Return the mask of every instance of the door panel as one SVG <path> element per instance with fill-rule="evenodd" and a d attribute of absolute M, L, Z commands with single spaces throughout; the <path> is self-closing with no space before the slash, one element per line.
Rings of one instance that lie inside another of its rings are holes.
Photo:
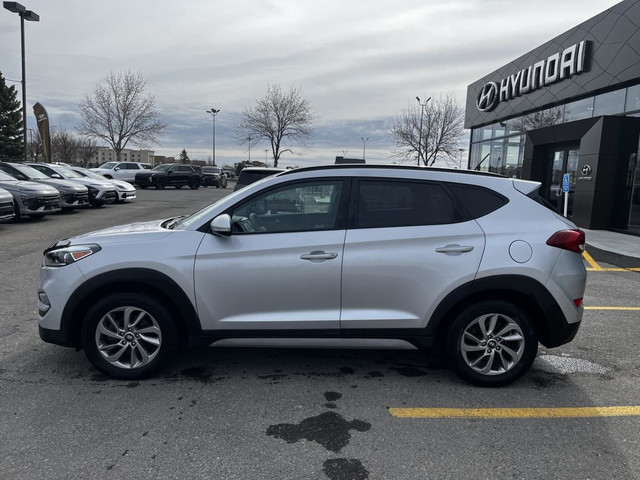
<path fill-rule="evenodd" d="M 570 186 L 569 190 L 567 216 L 571 219 L 575 187 L 576 177 L 579 158 L 579 147 L 574 145 L 572 146 L 554 148 L 551 152 L 551 176 L 547 197 L 550 202 L 558 212 L 563 213 L 564 209 L 564 205 L 563 178 L 564 174 L 569 174 L 569 178 Z"/>
<path fill-rule="evenodd" d="M 453 224 L 349 230 L 346 235 L 343 268 L 343 298 L 341 324 L 341 329 L 366 328 L 412 328 L 423 327 L 441 300 L 455 288 L 475 278 L 484 249 L 484 233 L 474 220 Z"/>

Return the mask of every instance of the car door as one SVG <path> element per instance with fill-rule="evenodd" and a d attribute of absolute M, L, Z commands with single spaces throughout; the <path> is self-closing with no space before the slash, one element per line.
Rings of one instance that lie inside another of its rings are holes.
<path fill-rule="evenodd" d="M 484 233 L 474 220 L 463 221 L 463 216 L 444 186 L 436 183 L 397 179 L 360 179 L 354 183 L 343 262 L 341 327 L 344 331 L 367 328 L 394 329 L 423 327 L 439 302 L 455 288 L 475 278 L 484 249 Z"/>
<path fill-rule="evenodd" d="M 228 236 L 206 235 L 197 253 L 195 264 L 195 293 L 199 316 L 204 330 L 321 330 L 339 333 L 341 267 L 346 225 L 346 181 L 339 179 L 296 182 L 276 187 L 243 201 L 229 211 L 232 221 L 232 233 Z"/>

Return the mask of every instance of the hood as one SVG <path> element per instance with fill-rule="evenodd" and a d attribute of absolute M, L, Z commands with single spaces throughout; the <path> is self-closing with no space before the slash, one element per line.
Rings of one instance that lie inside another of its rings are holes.
<path fill-rule="evenodd" d="M 95 188 L 102 189 L 112 189 L 113 185 L 110 180 L 105 179 L 104 181 L 94 179 L 86 177 L 78 178 L 69 179 L 69 181 L 80 183 L 87 186 L 91 186 Z"/>
<path fill-rule="evenodd" d="M 123 242 L 146 241 L 156 238 L 160 238 L 170 234 L 174 231 L 162 228 L 161 224 L 167 219 L 144 222 L 140 222 L 116 226 L 91 232 L 74 237 L 70 239 L 72 244 L 83 244 L 89 242 L 108 243 L 112 241 Z"/>
<path fill-rule="evenodd" d="M 110 183 L 115 184 L 118 188 L 123 189 L 131 190 L 135 190 L 135 187 L 130 183 L 125 181 L 117 180 L 110 180 Z"/>
<path fill-rule="evenodd" d="M 10 192 L 4 189 L 0 188 L 0 201 L 4 201 L 3 202 L 12 200 L 14 198 L 13 197 Z"/>
<path fill-rule="evenodd" d="M 51 178 L 49 179 L 39 179 L 35 182 L 51 186 L 58 190 L 66 192 L 81 193 L 86 193 L 87 190 L 86 187 L 75 182 L 68 180 L 64 180 Z"/>
<path fill-rule="evenodd" d="M 57 189 L 48 185 L 38 183 L 30 181 L 22 181 L 18 180 L 14 181 L 4 180 L 0 180 L 0 187 L 5 189 L 13 193 L 42 194 L 42 195 L 59 194 Z"/>

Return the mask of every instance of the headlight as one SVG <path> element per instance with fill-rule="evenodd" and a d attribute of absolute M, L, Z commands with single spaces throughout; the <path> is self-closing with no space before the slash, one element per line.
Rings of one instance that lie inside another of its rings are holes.
<path fill-rule="evenodd" d="M 88 193 L 92 194 L 93 195 L 97 194 L 99 191 L 98 189 L 90 185 L 86 187 L 88 188 Z"/>
<path fill-rule="evenodd" d="M 20 199 L 25 206 L 30 199 L 31 198 L 25 195 L 19 195 Z"/>
<path fill-rule="evenodd" d="M 101 247 L 95 243 L 90 245 L 77 245 L 46 251 L 44 257 L 44 266 L 51 267 L 62 267 L 78 261 L 100 251 Z"/>

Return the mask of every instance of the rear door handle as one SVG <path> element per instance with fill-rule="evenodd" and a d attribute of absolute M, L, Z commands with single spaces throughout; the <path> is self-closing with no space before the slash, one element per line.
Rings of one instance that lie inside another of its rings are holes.
<path fill-rule="evenodd" d="M 338 253 L 327 253 L 323 251 L 314 251 L 306 255 L 305 253 L 299 257 L 304 260 L 328 260 L 335 259 L 338 255 Z"/>
<path fill-rule="evenodd" d="M 469 252 L 473 250 L 473 246 L 463 246 L 456 244 L 452 244 L 442 247 L 436 248 L 436 252 L 440 253 L 444 253 L 448 255 L 458 255 Z"/>

